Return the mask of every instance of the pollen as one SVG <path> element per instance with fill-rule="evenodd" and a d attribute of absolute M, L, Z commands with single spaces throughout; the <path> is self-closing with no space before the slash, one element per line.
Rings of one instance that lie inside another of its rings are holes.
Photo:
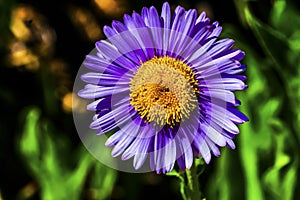
<path fill-rule="evenodd" d="M 177 59 L 166 56 L 164 57 L 155 57 L 141 64 L 141 65 L 130 82 L 130 103 L 144 120 L 147 122 L 153 122 L 159 126 L 163 126 L 167 124 L 172 128 L 177 124 L 189 117 L 191 113 L 197 106 L 197 96 L 199 93 L 197 80 L 193 72 L 187 64 Z"/>

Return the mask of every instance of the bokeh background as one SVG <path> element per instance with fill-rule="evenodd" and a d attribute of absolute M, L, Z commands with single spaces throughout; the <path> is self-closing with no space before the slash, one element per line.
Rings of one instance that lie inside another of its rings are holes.
<path fill-rule="evenodd" d="M 124 13 L 140 12 L 143 6 L 156 6 L 160 11 L 163 1 L 126 0 L 0 0 L 0 160 L 0 200 L 33 200 L 40 199 L 45 200 L 84 199 L 89 200 L 112 199 L 128 200 L 145 199 L 181 199 L 179 189 L 179 181 L 174 177 L 152 173 L 133 174 L 116 171 L 105 166 L 94 159 L 83 146 L 77 134 L 72 117 L 72 97 L 74 110 L 80 113 L 86 109 L 80 105 L 82 100 L 72 93 L 73 82 L 84 58 L 93 48 L 96 41 L 105 38 L 102 31 L 103 25 L 110 25 L 113 19 L 121 20 Z M 240 126 L 241 133 L 235 138 L 236 150 L 223 149 L 220 158 L 214 158 L 199 179 L 202 190 L 207 199 L 237 200 L 244 199 L 254 200 L 271 199 L 280 200 L 299 199 L 300 193 L 299 165 L 300 159 L 300 20 L 300 1 L 284 0 L 258 0 L 254 1 L 238 0 L 186 0 L 182 1 L 169 1 L 173 9 L 179 4 L 188 9 L 195 8 L 198 12 L 205 11 L 212 20 L 220 22 L 223 27 L 222 38 L 229 37 L 236 41 L 236 46 L 247 53 L 243 62 L 247 64 L 248 90 L 236 93 L 243 105 L 239 108 L 249 116 L 250 122 Z"/>

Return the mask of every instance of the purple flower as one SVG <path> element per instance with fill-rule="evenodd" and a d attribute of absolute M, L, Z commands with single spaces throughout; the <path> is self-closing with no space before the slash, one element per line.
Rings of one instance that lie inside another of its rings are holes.
<path fill-rule="evenodd" d="M 104 26 L 104 32 L 108 39 L 107 41 L 102 40 L 96 43 L 97 54 L 87 56 L 83 66 L 93 71 L 80 76 L 82 80 L 88 84 L 78 93 L 81 97 L 94 100 L 86 109 L 96 112 L 90 128 L 95 129 L 98 134 L 112 133 L 106 142 L 106 146 L 113 147 L 112 152 L 113 157 L 121 155 L 121 159 L 126 160 L 133 157 L 133 167 L 138 170 L 148 158 L 150 162 L 150 167 L 158 173 L 165 173 L 172 170 L 176 161 L 180 169 L 190 168 L 195 157 L 202 157 L 208 164 L 211 159 L 211 153 L 216 156 L 220 155 L 219 147 L 227 146 L 234 150 L 235 146 L 232 140 L 239 131 L 237 125 L 249 120 L 246 116 L 234 108 L 241 104 L 232 93 L 237 90 L 242 90 L 247 87 L 243 82 L 246 77 L 239 74 L 247 68 L 239 61 L 244 57 L 244 53 L 238 49 L 233 49 L 234 41 L 230 39 L 218 39 L 222 29 L 217 22 L 210 23 L 204 12 L 197 16 L 196 10 L 185 10 L 179 6 L 175 9 L 175 13 L 171 15 L 169 4 L 165 3 L 162 8 L 161 16 L 154 7 L 149 8 L 143 8 L 141 15 L 135 12 L 131 15 L 124 15 L 124 23 L 113 21 L 112 26 Z"/>

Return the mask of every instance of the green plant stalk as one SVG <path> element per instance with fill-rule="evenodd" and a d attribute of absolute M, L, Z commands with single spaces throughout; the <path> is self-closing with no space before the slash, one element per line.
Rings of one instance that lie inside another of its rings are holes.
<path fill-rule="evenodd" d="M 175 169 L 165 175 L 172 176 L 174 176 L 180 179 L 180 192 L 183 200 L 198 200 L 202 199 L 202 194 L 200 190 L 199 183 L 199 176 L 203 173 L 204 169 L 204 163 L 202 159 L 195 159 L 193 164 L 190 169 L 186 169 L 185 171 L 181 171 L 177 172 Z"/>
<path fill-rule="evenodd" d="M 200 191 L 198 179 L 199 175 L 197 173 L 197 167 L 194 163 L 191 167 L 191 169 L 186 169 L 185 171 L 187 180 L 186 191 L 187 194 L 186 195 L 188 200 L 197 200 L 201 199 L 201 191 Z"/>

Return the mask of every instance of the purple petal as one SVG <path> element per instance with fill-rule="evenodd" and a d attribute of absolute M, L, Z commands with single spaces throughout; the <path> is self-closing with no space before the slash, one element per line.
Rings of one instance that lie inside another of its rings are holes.
<path fill-rule="evenodd" d="M 111 95 L 123 92 L 129 91 L 129 89 L 128 87 L 122 88 L 124 87 L 107 87 L 109 86 L 104 87 L 95 85 L 87 84 L 84 89 L 80 90 L 78 93 L 79 96 L 83 98 L 90 99 L 102 98 L 107 96 L 111 96 Z"/>
<path fill-rule="evenodd" d="M 130 60 L 129 60 L 121 54 L 115 46 L 111 44 L 106 41 L 100 41 L 96 43 L 96 47 L 98 50 L 100 52 L 106 57 L 110 59 L 114 63 L 127 69 L 127 70 L 134 71 L 136 70 L 136 65 Z"/>
<path fill-rule="evenodd" d="M 205 137 L 205 140 L 212 152 L 215 156 L 219 157 L 220 156 L 220 152 L 219 148 L 215 145 L 216 144 L 209 139 L 210 138 Z"/>
<path fill-rule="evenodd" d="M 202 136 L 198 134 L 198 138 L 197 136 L 194 141 L 194 145 L 196 148 L 200 153 L 203 158 L 207 164 L 210 162 L 211 158 L 210 150 L 207 144 L 206 143 L 206 142 Z"/>
<path fill-rule="evenodd" d="M 123 74 L 128 70 L 126 70 L 122 67 L 115 65 L 111 62 L 102 58 L 97 57 L 92 55 L 88 55 L 87 54 L 86 59 L 83 64 L 84 64 L 84 66 L 92 70 L 94 70 L 98 72 L 105 73 L 113 74 L 118 75 Z"/>
<path fill-rule="evenodd" d="M 160 56 L 163 48 L 163 41 L 162 30 L 162 25 L 161 25 L 159 17 L 156 8 L 152 6 L 149 11 L 149 16 L 150 14 L 148 21 L 149 19 L 149 26 L 152 33 L 154 43 L 156 50 L 156 55 Z"/>
<path fill-rule="evenodd" d="M 227 138 L 226 137 L 228 147 L 232 149 L 236 149 L 234 148 L 236 147 L 234 143 L 231 139 Z"/>
<path fill-rule="evenodd" d="M 211 88 L 208 90 L 200 89 L 200 94 L 210 98 L 211 99 L 217 99 L 234 104 L 236 103 L 236 100 L 234 95 L 233 92 L 227 90 L 221 89 L 217 89 Z"/>
<path fill-rule="evenodd" d="M 170 24 L 171 17 L 170 8 L 169 4 L 166 1 L 163 5 L 162 9 L 161 18 L 162 18 L 164 23 L 163 24 L 163 55 L 166 55 L 166 53 L 168 50 L 168 46 L 170 30 L 169 30 L 171 25 Z"/>
<path fill-rule="evenodd" d="M 204 87 L 216 89 L 221 89 L 233 91 L 237 90 L 241 90 L 245 89 L 246 86 L 245 86 L 244 82 L 238 79 L 232 78 L 217 78 L 213 79 L 205 80 L 205 84 L 204 82 L 202 82 L 198 84 L 200 87 Z"/>
<path fill-rule="evenodd" d="M 203 131 L 206 136 L 212 141 L 216 144 L 220 146 L 224 146 L 226 145 L 226 141 L 225 137 L 211 126 L 205 123 L 204 123 L 200 125 L 200 130 Z"/>

